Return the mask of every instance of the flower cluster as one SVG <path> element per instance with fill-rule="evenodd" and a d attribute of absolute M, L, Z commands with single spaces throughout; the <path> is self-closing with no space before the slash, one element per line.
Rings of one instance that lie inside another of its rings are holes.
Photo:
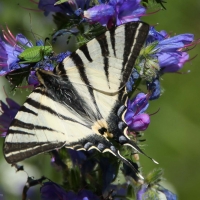
<path fill-rule="evenodd" d="M 44 200 L 52 200 L 63 199 L 78 200 L 99 200 L 98 196 L 97 196 L 90 191 L 88 190 L 82 190 L 77 193 L 71 192 L 73 191 L 66 192 L 63 188 L 56 184 L 51 182 L 45 182 L 41 189 L 41 199 Z"/>
<path fill-rule="evenodd" d="M 84 16 L 87 20 L 91 20 L 93 22 L 97 22 L 103 25 L 104 26 L 108 26 L 109 28 L 109 22 L 110 24 L 113 20 L 116 25 L 120 25 L 129 22 L 134 21 L 138 21 L 142 15 L 143 16 L 147 10 L 140 4 L 140 0 L 111 0 L 106 4 L 101 4 L 93 7 L 89 9 L 84 12 Z"/>
<path fill-rule="evenodd" d="M 134 199 L 134 194 L 138 200 L 149 199 L 150 195 L 154 195 L 154 199 L 159 199 L 159 193 L 161 193 L 169 200 L 175 200 L 177 196 L 161 186 L 159 182 L 162 178 L 162 171 L 152 171 L 143 181 L 129 166 L 120 164 L 117 158 L 91 151 L 87 152 L 61 149 L 64 159 L 61 159 L 57 150 L 51 152 L 52 157 L 51 162 L 58 170 L 63 170 L 63 174 L 64 184 L 61 186 L 53 182 L 45 182 L 41 188 L 41 197 L 43 200 L 68 199 L 80 200 L 117 199 Z M 195 44 L 193 34 L 186 33 L 170 37 L 166 31 L 157 31 L 154 27 L 150 27 L 147 39 L 133 68 L 132 73 L 126 85 L 127 96 L 128 98 L 125 104 L 125 111 L 122 118 L 124 122 L 128 127 L 127 132 L 131 138 L 134 134 L 133 140 L 138 146 L 141 140 L 138 139 L 150 124 L 150 115 L 146 111 L 149 105 L 149 100 L 154 100 L 159 98 L 162 92 L 161 88 L 160 77 L 167 73 L 176 73 L 183 68 L 184 64 L 189 61 L 188 47 Z M 78 43 L 74 45 L 76 49 L 87 42 L 109 29 L 129 22 L 138 21 L 146 12 L 146 7 L 143 1 L 139 0 L 100 0 L 96 1 L 84 0 L 69 0 L 64 2 L 53 0 L 40 0 L 37 7 L 47 15 L 52 12 L 57 29 L 53 34 L 52 43 L 56 42 L 57 38 L 66 33 L 75 36 Z M 40 83 L 36 75 L 36 72 L 38 68 L 48 71 L 53 71 L 56 65 L 61 62 L 72 53 L 69 48 L 67 52 L 55 53 L 51 45 L 47 45 L 41 40 L 36 41 L 35 45 L 23 35 L 19 33 L 15 37 L 7 27 L 6 30 L 2 30 L 4 36 L 0 40 L 0 76 L 6 76 L 14 85 L 14 87 L 21 85 L 24 78 L 26 78 L 28 84 L 36 88 Z M 1 100 L 1 108 L 0 123 L 2 135 L 1 136 L 5 137 L 12 121 L 20 108 L 20 106 L 12 100 L 7 98 L 7 105 Z M 139 158 L 134 161 L 133 157 L 137 157 L 136 151 L 132 152 L 128 149 L 124 149 L 123 152 L 129 162 L 139 171 Z M 22 73 L 22 77 L 18 78 L 17 70 L 28 69 L 29 73 Z M 118 179 L 117 184 L 115 180 L 121 176 L 128 177 L 130 181 Z M 11 73 L 14 78 L 9 79 Z M 163 1 L 160 2 L 163 7 Z"/>
<path fill-rule="evenodd" d="M 184 50 L 187 50 L 187 47 L 195 45 L 194 39 L 194 35 L 189 33 L 183 34 L 178 35 L 171 37 L 164 31 L 159 31 L 161 32 L 156 31 L 154 27 L 150 27 L 149 34 L 147 38 L 145 46 L 141 52 L 141 58 L 140 62 L 136 68 L 138 70 L 134 70 L 127 84 L 127 90 L 130 92 L 134 89 L 130 86 L 133 85 L 138 81 L 142 80 L 146 80 L 147 89 L 151 94 L 149 99 L 151 100 L 158 99 L 161 94 L 160 82 L 159 81 L 160 77 L 166 73 L 175 73 L 179 71 L 189 59 L 189 54 Z"/>
<path fill-rule="evenodd" d="M 130 130 L 137 131 L 142 131 L 146 130 L 150 122 L 150 118 L 148 114 L 144 113 L 144 112 L 148 107 L 149 106 L 148 99 L 147 95 L 143 93 L 140 93 L 132 100 L 129 99 L 127 103 L 127 111 L 125 115 L 125 120 L 130 129 Z"/>
<path fill-rule="evenodd" d="M 7 105 L 2 101 L 0 101 L 1 107 L 0 105 L 1 109 L 1 113 L 2 113 L 0 116 L 0 127 L 1 125 L 0 131 L 2 132 L 1 136 L 4 137 L 6 136 L 8 129 L 12 121 L 20 108 L 20 105 L 18 104 L 13 100 L 9 98 L 7 98 L 6 101 L 8 105 Z"/>
<path fill-rule="evenodd" d="M 21 34 L 17 34 L 16 37 L 12 34 L 10 30 L 7 27 L 7 30 L 2 30 L 4 38 L 6 41 L 5 43 L 1 38 L 0 41 L 0 75 L 2 76 L 8 74 L 8 73 L 13 71 L 24 67 L 28 65 L 26 64 L 22 64 L 22 62 L 20 66 L 20 60 L 18 56 L 27 48 L 31 48 L 33 46 L 31 42 L 26 39 L 26 37 Z"/>
<path fill-rule="evenodd" d="M 53 55 L 53 51 L 51 46 L 45 46 L 44 42 L 40 40 L 36 41 L 36 46 L 33 45 L 31 41 L 28 40 L 25 36 L 20 33 L 14 36 L 7 26 L 7 30 L 2 30 L 5 42 L 0 37 L 0 76 L 8 75 L 8 79 L 10 73 L 18 70 L 22 70 L 24 68 L 33 68 L 31 69 L 41 68 L 45 70 L 50 70 L 52 71 L 55 65 L 60 62 L 71 53 L 69 52 L 64 52 L 55 56 Z M 39 83 L 35 74 L 35 70 L 30 72 L 27 76 L 28 84 L 36 87 Z M 20 85 L 23 79 L 18 83 L 13 82 L 14 87 Z"/>

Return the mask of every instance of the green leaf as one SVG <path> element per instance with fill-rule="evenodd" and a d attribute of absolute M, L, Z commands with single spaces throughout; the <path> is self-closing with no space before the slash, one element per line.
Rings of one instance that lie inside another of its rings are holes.
<path fill-rule="evenodd" d="M 22 85 L 23 81 L 26 81 L 27 82 L 30 71 L 31 65 L 28 66 L 24 68 L 18 69 L 14 71 L 9 73 L 5 76 L 6 78 L 7 79 L 8 79 L 11 84 L 12 90 L 15 90 L 18 86 Z"/>
<path fill-rule="evenodd" d="M 155 189 L 151 188 L 149 189 L 143 194 L 142 199 L 143 200 L 148 200 L 146 199 L 151 200 L 159 200 L 159 196 L 157 191 Z"/>
<path fill-rule="evenodd" d="M 59 0 L 53 5 L 58 5 L 69 1 L 70 0 Z"/>
<path fill-rule="evenodd" d="M 153 7 L 154 5 L 154 7 L 158 4 L 160 4 L 164 10 L 165 9 L 166 9 L 164 5 L 165 2 L 166 4 L 166 1 L 162 0 L 143 0 L 142 3 L 144 7 L 149 8 Z"/>
<path fill-rule="evenodd" d="M 163 173 L 163 169 L 155 169 L 147 175 L 146 178 L 145 182 L 151 185 L 154 185 L 158 183 L 162 178 Z"/>
<path fill-rule="evenodd" d="M 127 189 L 127 193 L 126 198 L 128 200 L 134 200 L 136 195 L 135 196 L 135 191 L 133 187 L 130 185 L 129 185 Z"/>

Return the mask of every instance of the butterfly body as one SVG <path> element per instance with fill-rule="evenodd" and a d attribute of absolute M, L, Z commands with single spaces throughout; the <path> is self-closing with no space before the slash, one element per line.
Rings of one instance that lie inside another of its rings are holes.
<path fill-rule="evenodd" d="M 102 153 L 109 152 L 116 156 L 131 167 L 138 172 L 125 158 L 121 156 L 119 151 L 112 142 L 112 140 L 122 145 L 126 145 L 130 146 L 140 153 L 145 154 L 127 135 L 128 127 L 123 117 L 126 110 L 126 105 L 127 95 L 125 85 L 133 69 L 134 64 L 144 43 L 148 33 L 149 27 L 147 24 L 139 22 L 131 22 L 116 28 L 92 40 L 88 43 L 66 58 L 55 68 L 53 72 L 37 69 L 36 74 L 40 84 L 30 95 L 14 119 L 9 129 L 4 146 L 4 153 L 6 160 L 10 163 L 15 163 L 36 154 L 49 151 L 63 146 L 77 150 L 87 150 L 96 149 Z"/>

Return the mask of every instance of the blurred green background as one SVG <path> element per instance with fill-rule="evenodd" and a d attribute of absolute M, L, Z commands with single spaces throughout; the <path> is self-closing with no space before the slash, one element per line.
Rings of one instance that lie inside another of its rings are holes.
<path fill-rule="evenodd" d="M 144 148 L 146 153 L 158 161 L 159 165 L 157 166 L 141 155 L 141 163 L 144 174 L 157 167 L 164 169 L 164 177 L 167 179 L 162 183 L 177 194 L 180 200 L 199 199 L 200 171 L 200 108 L 199 104 L 200 92 L 200 56 L 198 56 L 200 49 L 200 45 L 198 45 L 190 51 L 190 58 L 197 57 L 186 64 L 182 71 L 186 73 L 189 69 L 191 72 L 187 74 L 167 74 L 163 76 L 161 83 L 166 92 L 161 96 L 159 100 L 151 102 L 148 112 L 153 113 L 160 108 L 159 112 L 151 117 L 151 123 L 148 129 L 145 133 L 146 142 Z M 34 38 L 31 29 L 43 39 L 49 36 L 52 31 L 54 26 L 52 22 L 51 16 L 45 17 L 42 12 L 31 11 L 23 8 L 21 6 L 37 9 L 37 5 L 29 1 L 12 1 L 0 0 L 0 25 L 4 27 L 7 24 L 14 34 L 21 32 L 34 42 Z M 157 25 L 156 30 L 165 30 L 172 35 L 184 33 L 194 33 L 196 39 L 200 39 L 200 0 L 189 1 L 185 0 L 178 0 L 174 1 L 170 1 L 165 5 L 168 10 L 163 10 L 142 18 L 151 25 Z M 0 200 L 13 200 L 20 199 L 21 192 L 27 178 L 27 175 L 23 172 L 15 173 L 15 169 L 5 162 L 3 157 L 3 153 L 0 153 Z M 47 154 L 42 155 L 31 158 L 24 162 L 26 165 L 25 169 L 29 175 L 39 179 L 42 174 L 55 181 L 59 181 L 62 175 L 49 165 L 50 160 Z M 22 103 L 28 94 L 23 89 L 23 93 L 19 91 L 14 97 L 10 92 L 10 88 L 3 77 L 0 79 L 1 89 L 1 99 L 7 97 L 3 91 L 4 85 L 8 96 L 17 100 L 17 102 Z M 28 192 L 32 199 L 40 199 L 35 194 L 39 194 L 39 187 L 34 187 Z M 4 139 L 0 139 L 1 146 Z"/>

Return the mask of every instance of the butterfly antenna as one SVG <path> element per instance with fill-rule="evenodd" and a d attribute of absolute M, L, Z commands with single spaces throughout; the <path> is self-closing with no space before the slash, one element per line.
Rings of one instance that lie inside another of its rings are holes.
<path fill-rule="evenodd" d="M 33 36 L 33 37 L 35 40 L 36 41 L 37 41 L 37 37 L 36 39 L 34 32 L 33 34 L 32 26 L 32 22 L 31 15 L 29 12 L 30 24 L 30 31 Z"/>
<path fill-rule="evenodd" d="M 159 164 L 157 161 L 150 157 L 141 150 L 136 143 L 129 138 L 130 137 L 123 135 L 125 136 L 120 136 L 124 138 L 121 138 L 120 143 L 120 144 L 125 146 L 129 146 L 138 152 L 144 155 L 148 158 L 152 160 L 155 164 Z"/>
<path fill-rule="evenodd" d="M 46 44 L 48 40 L 49 42 L 50 38 L 48 37 L 45 38 L 45 42 Z"/>
<path fill-rule="evenodd" d="M 50 46 L 52 46 L 50 42 L 49 43 L 50 39 L 51 38 L 47 37 L 45 39 L 44 45 L 44 49 L 46 45 L 47 47 L 46 43 L 47 44 Z"/>

